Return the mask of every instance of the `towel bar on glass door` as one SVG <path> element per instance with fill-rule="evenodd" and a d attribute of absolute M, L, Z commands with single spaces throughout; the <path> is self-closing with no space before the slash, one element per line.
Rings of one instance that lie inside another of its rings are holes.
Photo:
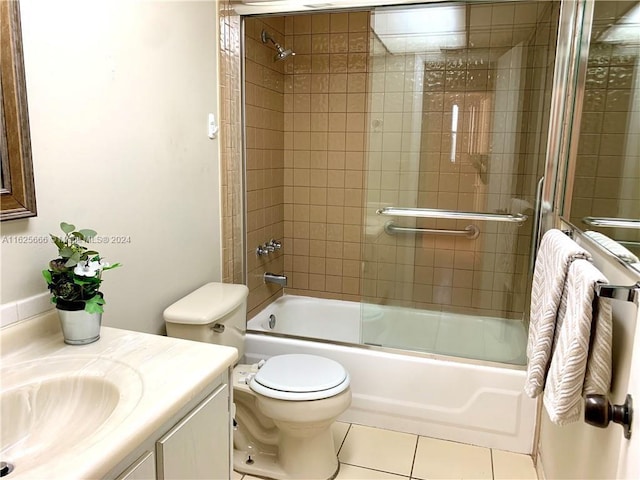
<path fill-rule="evenodd" d="M 405 227 L 396 226 L 391 220 L 385 224 L 384 229 L 386 233 L 392 235 L 398 233 L 413 233 L 437 235 L 458 236 L 462 236 L 470 239 L 474 239 L 478 237 L 480 232 L 479 228 L 472 224 L 460 230 L 434 229 L 423 228 Z"/>
<path fill-rule="evenodd" d="M 640 229 L 640 219 L 613 218 L 615 217 L 583 217 L 582 222 L 590 226 L 607 227 L 615 227 L 633 229 Z"/>
<path fill-rule="evenodd" d="M 618 240 L 615 239 L 613 240 L 625 247 L 640 247 L 640 242 L 632 241 L 630 241 Z"/>
<path fill-rule="evenodd" d="M 453 219 L 475 220 L 516 223 L 521 226 L 528 218 L 528 216 L 520 213 L 513 214 L 470 212 L 437 209 L 417 208 L 395 207 L 382 207 L 375 212 L 379 215 L 398 216 L 404 216 L 420 218 Z"/>
<path fill-rule="evenodd" d="M 634 285 L 628 286 L 624 286 L 605 284 L 598 284 L 596 287 L 596 294 L 601 297 L 631 302 L 640 308 L 640 282 L 638 282 Z"/>

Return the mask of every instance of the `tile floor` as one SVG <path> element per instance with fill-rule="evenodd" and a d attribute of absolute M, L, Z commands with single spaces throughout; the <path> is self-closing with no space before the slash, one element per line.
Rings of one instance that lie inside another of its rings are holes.
<path fill-rule="evenodd" d="M 414 435 L 364 426 L 337 422 L 334 426 L 333 433 L 341 467 L 336 480 L 411 480 L 454 479 L 537 480 L 537 475 L 530 456 Z M 255 477 L 235 473 L 234 480 L 255 480 Z"/>

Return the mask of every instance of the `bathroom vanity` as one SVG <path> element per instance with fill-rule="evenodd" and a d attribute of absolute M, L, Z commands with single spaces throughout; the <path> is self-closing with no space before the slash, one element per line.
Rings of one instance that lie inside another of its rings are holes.
<path fill-rule="evenodd" d="M 190 478 L 229 479 L 231 472 L 231 423 L 232 389 L 229 385 L 230 370 L 237 358 L 237 350 L 233 348 L 103 327 L 100 340 L 90 345 L 72 346 L 64 344 L 55 310 L 1 329 L 1 371 L 0 461 L 13 465 L 13 471 L 6 478 L 10 480 L 27 478 L 176 479 Z"/>

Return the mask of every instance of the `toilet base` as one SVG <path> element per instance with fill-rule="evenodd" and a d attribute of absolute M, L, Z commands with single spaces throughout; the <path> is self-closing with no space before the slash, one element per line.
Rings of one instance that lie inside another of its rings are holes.
<path fill-rule="evenodd" d="M 253 366 L 239 365 L 234 369 L 234 403 L 236 408 L 235 415 L 237 426 L 234 430 L 234 470 L 257 477 L 279 480 L 331 480 L 338 474 L 339 464 L 331 428 L 337 417 L 347 409 L 351 402 L 351 390 L 347 389 L 331 397 L 317 400 L 301 401 L 287 401 L 264 396 L 251 390 L 245 381 Z"/>
<path fill-rule="evenodd" d="M 257 453 L 251 456 L 252 463 L 247 463 L 248 457 L 247 452 L 234 449 L 233 454 L 233 469 L 237 472 L 246 475 L 270 479 L 285 480 L 313 480 L 306 476 L 303 478 L 289 475 L 282 468 L 278 462 L 278 458 L 276 454 L 261 453 Z M 332 475 L 324 479 L 317 480 L 333 480 L 338 474 L 340 467 L 339 462 L 336 469 Z"/>

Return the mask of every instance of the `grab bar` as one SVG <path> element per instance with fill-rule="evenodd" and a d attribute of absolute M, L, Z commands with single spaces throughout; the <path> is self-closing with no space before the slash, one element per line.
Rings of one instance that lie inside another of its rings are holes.
<path fill-rule="evenodd" d="M 424 218 L 453 219 L 477 220 L 516 223 L 521 226 L 529 217 L 520 213 L 512 214 L 491 213 L 473 212 L 465 212 L 448 210 L 419 208 L 391 207 L 382 207 L 375 212 L 379 215 L 404 216 Z"/>
<path fill-rule="evenodd" d="M 625 301 L 633 303 L 640 308 L 640 281 L 635 284 L 630 286 L 625 286 L 605 284 L 598 283 L 596 286 L 596 295 L 604 298 L 608 298 Z"/>
<path fill-rule="evenodd" d="M 391 220 L 385 224 L 384 229 L 386 233 L 392 235 L 398 233 L 415 233 L 454 236 L 463 236 L 469 239 L 476 239 L 479 235 L 480 231 L 478 227 L 471 224 L 461 230 L 433 229 L 396 226 Z"/>
<path fill-rule="evenodd" d="M 633 229 L 640 229 L 640 220 L 636 219 L 617 218 L 605 217 L 583 217 L 582 222 L 590 226 L 609 227 L 617 227 Z"/>

